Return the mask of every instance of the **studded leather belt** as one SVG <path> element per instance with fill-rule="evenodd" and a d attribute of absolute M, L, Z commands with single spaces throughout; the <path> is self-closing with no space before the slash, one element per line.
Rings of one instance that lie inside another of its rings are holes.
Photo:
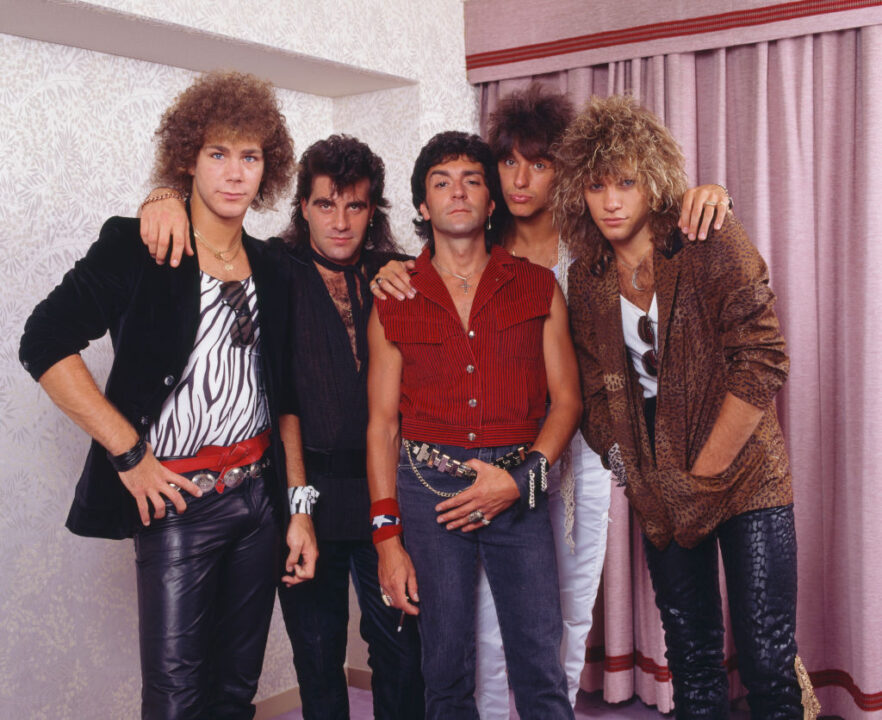
<path fill-rule="evenodd" d="M 163 466 L 178 474 L 192 474 L 190 478 L 204 493 L 213 490 L 221 493 L 227 488 L 231 489 L 238 486 L 247 479 L 260 477 L 263 469 L 269 465 L 269 458 L 262 458 L 269 445 L 270 429 L 261 434 L 227 447 L 215 446 L 206 446 L 200 449 L 196 455 L 184 458 L 168 458 L 160 461 Z"/>
<path fill-rule="evenodd" d="M 409 454 L 413 456 L 417 462 L 424 462 L 431 467 L 454 477 L 461 477 L 473 480 L 477 477 L 477 472 L 463 462 L 455 459 L 440 450 L 437 446 L 427 443 L 420 443 L 404 439 L 403 443 Z M 492 464 L 506 470 L 519 465 L 523 462 L 529 447 L 524 445 L 494 460 Z"/>

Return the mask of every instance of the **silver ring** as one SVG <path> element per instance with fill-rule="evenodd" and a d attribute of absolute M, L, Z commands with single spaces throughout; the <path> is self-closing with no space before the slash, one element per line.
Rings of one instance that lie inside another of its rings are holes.
<path fill-rule="evenodd" d="M 375 283 L 376 283 L 378 287 L 381 284 L 382 280 L 383 279 L 379 276 L 378 275 L 375 279 Z"/>
<path fill-rule="evenodd" d="M 376 282 L 372 282 L 369 286 L 372 291 L 375 290 L 377 290 L 379 287 L 377 283 Z"/>
<path fill-rule="evenodd" d="M 484 522 L 486 519 L 482 510 L 473 510 L 468 516 L 468 521 L 471 523 L 479 522 Z"/>
<path fill-rule="evenodd" d="M 485 517 L 483 517 L 481 518 L 481 522 L 485 527 L 488 526 L 489 526 L 491 521 Z"/>
<path fill-rule="evenodd" d="M 385 592 L 381 590 L 381 598 L 384 604 L 388 607 L 392 607 L 392 597 Z"/>
<path fill-rule="evenodd" d="M 714 201 L 705 201 L 704 204 L 706 206 L 713 206 L 711 207 L 718 205 L 718 203 Z"/>

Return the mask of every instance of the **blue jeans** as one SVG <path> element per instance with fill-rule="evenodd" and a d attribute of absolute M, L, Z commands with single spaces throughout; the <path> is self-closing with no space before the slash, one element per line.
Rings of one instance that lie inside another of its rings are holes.
<path fill-rule="evenodd" d="M 415 620 L 408 618 L 397 633 L 400 611 L 383 605 L 378 580 L 378 557 L 371 541 L 319 541 L 319 558 L 313 580 L 290 587 L 280 586 L 279 597 L 287 630 L 292 644 L 305 720 L 349 720 L 349 709 L 347 683 L 344 669 L 348 632 L 349 608 L 349 578 L 351 574 L 361 610 L 360 632 L 368 645 L 375 719 L 380 720 L 420 720 L 423 716 L 423 689 L 419 663 L 419 637 Z"/>
<path fill-rule="evenodd" d="M 444 499 L 421 483 L 402 447 L 397 482 L 406 546 L 416 570 L 420 599 L 419 625 L 422 642 L 422 665 L 426 691 L 426 718 L 444 720 L 479 718 L 475 702 L 475 612 L 479 557 L 487 574 L 497 611 L 511 686 L 514 690 L 516 707 L 522 720 L 573 719 L 573 711 L 568 701 L 566 679 L 559 658 L 562 624 L 553 538 L 546 498 L 538 492 L 535 510 L 520 510 L 517 503 L 494 518 L 489 526 L 473 532 L 449 531 L 437 521 L 435 506 Z M 464 489 L 470 482 L 439 472 L 412 458 L 415 469 L 423 479 L 440 492 L 450 493 Z M 471 449 L 442 445 L 443 452 L 458 460 L 477 458 L 489 463 L 518 446 Z"/>

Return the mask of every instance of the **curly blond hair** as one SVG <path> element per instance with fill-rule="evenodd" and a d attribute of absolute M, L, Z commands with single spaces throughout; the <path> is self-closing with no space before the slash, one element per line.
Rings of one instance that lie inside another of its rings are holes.
<path fill-rule="evenodd" d="M 592 220 L 584 196 L 587 184 L 611 178 L 633 177 L 646 195 L 651 211 L 649 223 L 655 247 L 666 248 L 679 216 L 681 199 L 687 187 L 683 154 L 670 132 L 655 115 L 629 96 L 615 95 L 607 98 L 592 97 L 584 109 L 570 125 L 556 149 L 554 182 L 552 188 L 552 211 L 562 235 L 579 254 L 586 255 L 593 270 L 600 272 L 613 257 L 612 247 Z"/>
<path fill-rule="evenodd" d="M 167 109 L 155 134 L 159 138 L 152 180 L 158 185 L 174 188 L 182 192 L 190 192 L 193 180 L 189 170 L 195 164 L 199 152 L 206 142 L 221 140 L 256 139 L 260 141 L 264 158 L 264 172 L 258 192 L 251 206 L 256 209 L 271 206 L 289 188 L 296 166 L 293 142 L 272 85 L 250 74 L 215 71 L 201 76 L 177 97 L 173 105 Z"/>

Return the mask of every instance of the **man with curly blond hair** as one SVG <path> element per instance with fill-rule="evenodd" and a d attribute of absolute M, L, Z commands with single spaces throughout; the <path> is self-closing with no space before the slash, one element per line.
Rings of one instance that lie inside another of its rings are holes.
<path fill-rule="evenodd" d="M 154 178 L 189 195 L 190 220 L 198 251 L 176 273 L 155 264 L 140 241 L 138 220 L 118 217 L 106 221 L 97 240 L 28 319 L 21 343 L 20 360 L 53 401 L 94 438 L 66 525 L 78 535 L 111 538 L 135 537 L 142 675 L 142 718 L 150 719 L 251 718 L 272 610 L 282 528 L 288 524 L 287 580 L 293 584 L 312 577 L 316 554 L 315 539 L 309 515 L 295 513 L 289 523 L 285 493 L 286 463 L 282 443 L 299 449 L 295 398 L 283 371 L 283 351 L 288 343 L 288 288 L 276 254 L 241 228 L 248 208 L 266 206 L 286 190 L 295 167 L 293 145 L 270 84 L 238 73 L 210 73 L 183 91 L 161 120 Z M 78 352 L 109 330 L 115 355 L 105 393 L 100 392 Z"/>
<path fill-rule="evenodd" d="M 643 530 L 647 560 L 664 628 L 677 718 L 726 718 L 729 712 L 727 673 L 723 663 L 723 623 L 716 557 L 722 551 L 740 676 L 747 689 L 753 718 L 803 718 L 795 665 L 796 547 L 789 465 L 773 399 L 786 379 L 789 362 L 774 310 L 766 265 L 734 217 L 704 243 L 686 243 L 677 225 L 685 182 L 683 155 L 667 128 L 632 98 L 618 96 L 592 101 L 567 131 L 558 152 L 552 203 L 562 231 L 582 252 L 569 273 L 571 320 L 580 367 L 584 408 L 582 432 L 624 488 Z"/>

